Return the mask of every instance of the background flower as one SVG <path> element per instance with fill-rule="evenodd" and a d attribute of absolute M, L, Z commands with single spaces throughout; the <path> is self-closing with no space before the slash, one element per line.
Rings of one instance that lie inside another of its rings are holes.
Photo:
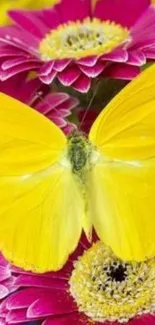
<path fill-rule="evenodd" d="M 58 3 L 59 0 L 36 0 L 38 1 L 30 0 L 18 0 L 14 1 L 10 0 L 1 0 L 0 5 L 1 12 L 0 19 L 0 25 L 8 23 L 9 21 L 7 14 L 7 10 L 18 8 L 24 9 L 29 8 L 33 9 L 37 9 L 49 6 L 49 7 L 56 3 Z"/>
<path fill-rule="evenodd" d="M 15 22 L 15 26 L 5 27 L 0 29 L 0 59 L 1 63 L 0 78 L 3 81 L 20 72 L 30 70 L 37 70 L 40 80 L 46 84 L 50 84 L 55 79 L 66 86 L 70 86 L 81 92 L 87 92 L 91 85 L 91 80 L 98 77 L 110 77 L 130 80 L 138 74 L 141 66 L 145 64 L 147 59 L 154 59 L 155 55 L 155 8 L 150 5 L 150 0 L 125 0 L 119 1 L 99 0 L 92 14 L 90 0 L 74 0 L 74 9 L 72 12 L 72 0 L 62 0 L 62 2 L 51 9 L 38 12 L 26 11 L 14 11 L 10 12 L 10 16 Z M 61 28 L 57 29 L 61 24 Z"/>
<path fill-rule="evenodd" d="M 4 82 L 0 82 L 0 91 L 1 91 L 23 102 L 32 107 L 44 115 L 51 120 L 56 124 L 67 134 L 71 132 L 76 126 L 68 120 L 70 116 L 73 109 L 76 108 L 79 103 L 77 99 L 64 92 L 52 92 L 48 86 L 42 84 L 40 80 L 36 78 L 37 79 L 28 79 L 27 76 L 22 74 L 23 75 L 18 75 Z"/>
<path fill-rule="evenodd" d="M 111 250 L 98 241 L 91 247 L 83 236 L 78 247 L 62 270 L 41 275 L 34 274 L 11 267 L 12 273 L 16 275 L 15 283 L 17 290 L 9 296 L 4 299 L 0 306 L 0 317 L 2 324 L 15 324 L 30 321 L 37 321 L 45 325 L 86 325 L 90 324 L 99 325 L 117 325 L 121 324 L 132 325 L 155 325 L 155 317 L 152 311 L 154 304 L 154 267 L 155 263 L 154 259 L 140 263 L 129 263 L 122 262 L 114 256 Z M 107 321 L 101 321 L 102 316 L 107 314 Z M 99 308 L 101 313 L 96 313 L 95 308 Z M 134 315 L 137 309 L 139 315 Z M 107 309 L 103 309 L 103 305 L 107 306 Z M 85 307 L 88 312 L 83 312 Z M 94 320 L 94 316 L 99 319 Z M 114 304 L 116 309 L 112 308 Z M 90 306 L 90 312 L 87 310 Z M 124 320 L 122 318 L 125 312 Z M 100 307 L 99 301 L 102 302 Z"/>
<path fill-rule="evenodd" d="M 15 290 L 15 285 L 14 285 L 16 277 L 12 274 L 10 267 L 10 264 L 6 261 L 2 255 L 1 253 L 0 255 L 0 301 L 7 296 L 12 292 Z"/>

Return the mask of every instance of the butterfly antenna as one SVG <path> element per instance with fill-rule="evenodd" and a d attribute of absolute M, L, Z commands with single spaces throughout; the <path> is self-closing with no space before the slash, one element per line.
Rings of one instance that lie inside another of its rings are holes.
<path fill-rule="evenodd" d="M 86 106 L 85 112 L 79 126 L 79 128 L 80 130 L 86 118 L 90 108 L 91 108 L 93 102 L 95 97 L 96 97 L 96 95 L 98 91 L 100 85 L 100 81 L 99 80 L 96 84 L 96 86 L 92 96 L 87 107 Z"/>

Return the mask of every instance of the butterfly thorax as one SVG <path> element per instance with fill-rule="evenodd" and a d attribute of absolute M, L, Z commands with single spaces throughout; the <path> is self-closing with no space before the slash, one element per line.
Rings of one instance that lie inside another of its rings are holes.
<path fill-rule="evenodd" d="M 82 134 L 82 135 L 79 133 L 74 133 L 70 135 L 68 139 L 68 146 L 67 157 L 69 160 L 71 164 L 72 168 L 72 172 L 79 175 L 90 168 L 91 164 L 91 156 L 93 148 L 91 144 L 87 138 Z"/>

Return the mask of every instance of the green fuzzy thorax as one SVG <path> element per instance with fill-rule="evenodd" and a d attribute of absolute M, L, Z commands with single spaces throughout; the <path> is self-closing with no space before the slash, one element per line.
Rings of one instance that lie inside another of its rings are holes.
<path fill-rule="evenodd" d="M 91 164 L 91 160 L 92 146 L 86 137 L 80 134 L 76 134 L 77 133 L 70 135 L 70 137 L 68 139 L 68 150 L 67 155 L 72 167 L 72 172 L 79 175 L 79 176 L 85 171 L 89 169 Z"/>

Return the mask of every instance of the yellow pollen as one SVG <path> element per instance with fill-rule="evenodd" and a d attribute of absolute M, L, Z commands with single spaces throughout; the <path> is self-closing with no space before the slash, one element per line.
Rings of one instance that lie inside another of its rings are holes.
<path fill-rule="evenodd" d="M 116 321 L 122 323 L 126 322 L 135 317 L 143 314 L 155 312 L 155 258 L 144 262 L 123 262 L 114 255 L 110 248 L 106 247 L 101 242 L 97 242 L 79 258 L 79 260 L 75 262 L 75 266 L 69 281 L 70 289 L 70 293 L 76 301 L 79 311 L 87 315 L 89 319 L 98 322 L 103 322 L 107 321 L 112 322 Z"/>
<path fill-rule="evenodd" d="M 128 41 L 130 36 L 128 29 L 123 27 L 120 25 L 110 21 L 101 21 L 98 19 L 93 19 L 87 18 L 82 22 L 78 21 L 74 22 L 70 22 L 66 24 L 60 25 L 55 30 L 51 30 L 40 43 L 39 50 L 41 55 L 44 60 L 58 59 L 69 58 L 73 58 L 77 59 L 93 55 L 101 55 L 107 53 L 111 51 L 120 45 Z"/>

